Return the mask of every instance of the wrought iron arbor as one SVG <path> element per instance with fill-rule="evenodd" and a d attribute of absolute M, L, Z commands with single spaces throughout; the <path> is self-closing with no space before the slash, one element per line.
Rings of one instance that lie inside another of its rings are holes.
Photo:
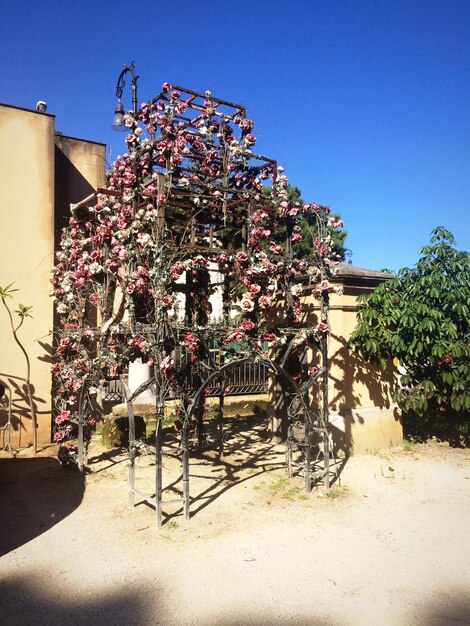
<path fill-rule="evenodd" d="M 286 370 L 284 357 L 279 364 L 272 361 L 266 361 L 262 363 L 287 385 L 286 393 L 289 399 L 288 414 L 288 434 L 286 444 L 286 457 L 289 475 L 292 476 L 295 466 L 300 466 L 304 473 L 305 490 L 309 494 L 314 483 L 320 478 L 328 489 L 330 485 L 330 445 L 328 427 L 328 413 L 323 403 L 315 409 L 311 409 L 311 400 L 308 396 L 310 390 L 318 380 L 325 380 L 328 374 L 327 362 L 304 384 L 299 385 Z M 163 436 L 164 404 L 156 404 L 156 423 L 155 446 L 151 448 L 136 439 L 135 418 L 133 400 L 149 386 L 159 383 L 155 377 L 137 388 L 132 395 L 124 382 L 129 424 L 129 493 L 131 506 L 136 495 L 155 507 L 158 527 L 162 525 L 163 507 L 163 468 L 162 457 L 165 450 Z M 190 519 L 190 426 L 199 409 L 205 391 L 213 381 L 223 381 L 229 371 L 251 361 L 247 358 L 241 358 L 217 369 L 208 375 L 191 400 L 182 426 L 179 453 L 182 465 L 182 479 L 181 500 L 185 518 Z M 144 493 L 136 488 L 135 479 L 136 468 L 135 463 L 136 455 L 143 447 L 155 454 L 155 496 Z M 224 449 L 224 396 L 222 383 L 219 399 L 219 408 L 217 412 L 218 448 L 222 456 Z M 202 447 L 203 438 L 202 421 L 198 425 L 198 446 Z M 295 448 L 300 449 L 303 457 L 300 463 L 294 461 Z"/>
<path fill-rule="evenodd" d="M 322 477 L 328 487 L 330 450 L 328 431 L 328 363 L 327 352 L 329 276 L 334 266 L 329 208 L 290 198 L 287 179 L 274 160 L 254 152 L 253 125 L 243 106 L 185 88 L 164 84 L 161 92 L 138 111 L 123 117 L 129 131 L 126 139 L 128 152 L 113 164 L 107 188 L 71 207 L 72 217 L 62 236 L 62 248 L 52 278 L 61 323 L 54 367 L 56 386 L 56 441 L 62 441 L 78 424 L 79 462 L 83 463 L 88 429 L 94 422 L 89 410 L 91 393 L 110 375 L 120 375 L 128 363 L 139 357 L 154 367 L 155 376 L 132 394 L 126 389 L 130 434 L 130 494 L 135 496 L 134 463 L 136 452 L 133 399 L 151 384 L 156 388 L 156 497 L 148 499 L 154 502 L 159 524 L 162 519 L 162 425 L 165 404 L 170 397 L 178 401 L 182 424 L 180 449 L 183 468 L 183 502 L 186 518 L 190 510 L 189 481 L 189 428 L 196 421 L 198 437 L 202 442 L 205 391 L 211 386 L 219 398 L 218 421 L 221 447 L 223 443 L 225 381 L 231 371 L 248 363 L 263 364 L 281 381 L 288 399 L 288 466 L 292 472 L 295 449 L 302 451 L 306 490 L 310 491 L 319 455 L 313 455 L 314 435 L 321 440 Z M 291 375 L 289 360 L 310 349 L 318 352 L 318 367 Z M 319 300 L 317 320 L 308 321 L 302 309 L 302 296 L 313 293 Z M 296 255 L 303 224 L 312 238 L 309 254 Z M 190 375 L 198 391 L 189 393 L 185 382 Z M 215 347 L 224 358 L 216 362 L 209 347 Z M 314 385 L 321 386 L 316 399 L 311 396 Z"/>

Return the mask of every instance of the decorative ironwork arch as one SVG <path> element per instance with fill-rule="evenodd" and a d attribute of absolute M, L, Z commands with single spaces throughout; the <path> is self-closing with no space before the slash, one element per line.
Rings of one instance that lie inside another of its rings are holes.
<path fill-rule="evenodd" d="M 180 452 L 182 467 L 182 502 L 185 519 L 190 519 L 190 444 L 189 439 L 190 427 L 197 415 L 205 396 L 205 392 L 211 384 L 217 381 L 222 383 L 219 399 L 220 403 L 217 415 L 219 430 L 219 453 L 223 454 L 224 437 L 223 428 L 223 418 L 224 380 L 229 373 L 247 363 L 261 362 L 265 366 L 281 381 L 285 383 L 291 395 L 287 413 L 288 425 L 288 435 L 286 446 L 288 472 L 292 475 L 293 460 L 292 456 L 294 445 L 301 445 L 304 458 L 303 464 L 305 488 L 308 493 L 312 487 L 311 436 L 314 432 L 320 435 L 323 443 L 323 467 L 321 475 L 329 487 L 330 455 L 327 416 L 324 405 L 320 412 L 314 412 L 309 405 L 307 394 L 313 385 L 322 378 L 326 381 L 328 374 L 328 366 L 327 362 L 302 384 L 298 383 L 285 367 L 287 359 L 292 350 L 292 339 L 279 364 L 270 359 L 246 357 L 228 362 L 208 375 L 197 389 L 185 414 L 181 429 Z M 155 507 L 158 527 L 162 525 L 163 501 L 162 459 L 164 450 L 163 443 L 163 404 L 157 405 L 155 447 L 149 448 L 155 455 L 156 463 L 155 486 L 155 497 L 143 493 L 135 488 L 135 460 L 137 451 L 145 445 L 135 439 L 135 420 L 133 400 L 150 387 L 158 384 L 158 378 L 154 376 L 140 386 L 131 394 L 124 382 L 129 422 L 129 489 L 130 503 L 134 505 L 134 496 L 137 495 Z M 295 441 L 294 430 L 302 429 L 302 442 Z M 202 430 L 198 429 L 198 443 L 200 448 L 202 443 Z"/>

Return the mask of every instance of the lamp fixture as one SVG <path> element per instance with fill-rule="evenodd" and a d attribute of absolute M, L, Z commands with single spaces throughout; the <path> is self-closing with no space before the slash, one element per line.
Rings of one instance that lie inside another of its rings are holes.
<path fill-rule="evenodd" d="M 125 65 L 119 76 L 116 86 L 116 95 L 118 99 L 115 109 L 115 113 L 111 128 L 116 131 L 121 132 L 127 132 L 128 129 L 125 124 L 124 121 L 125 110 L 121 100 L 123 90 L 125 86 L 125 82 L 124 77 L 126 73 L 131 73 L 132 104 L 132 110 L 135 117 L 137 113 L 137 83 L 138 77 L 135 72 L 135 65 L 133 61 L 129 66 Z"/>

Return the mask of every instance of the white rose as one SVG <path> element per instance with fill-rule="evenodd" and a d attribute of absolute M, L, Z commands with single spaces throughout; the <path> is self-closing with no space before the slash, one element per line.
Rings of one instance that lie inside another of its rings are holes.
<path fill-rule="evenodd" d="M 101 265 L 99 263 L 95 262 L 93 262 L 90 266 L 90 271 L 92 274 L 96 274 L 100 273 L 103 269 Z"/>

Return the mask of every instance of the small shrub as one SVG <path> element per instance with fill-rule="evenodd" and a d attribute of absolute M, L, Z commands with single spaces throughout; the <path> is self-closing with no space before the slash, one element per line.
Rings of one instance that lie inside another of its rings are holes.
<path fill-rule="evenodd" d="M 403 443 L 403 450 L 408 453 L 410 453 L 414 452 L 415 445 L 413 441 L 405 439 Z"/>

